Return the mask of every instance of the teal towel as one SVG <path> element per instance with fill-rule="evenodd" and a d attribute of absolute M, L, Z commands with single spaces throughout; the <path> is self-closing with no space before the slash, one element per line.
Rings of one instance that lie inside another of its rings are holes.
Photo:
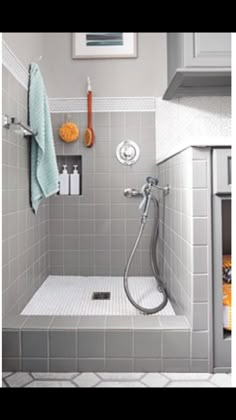
<path fill-rule="evenodd" d="M 30 70 L 29 95 L 29 121 L 30 127 L 38 134 L 32 137 L 31 150 L 31 202 L 33 210 L 37 213 L 39 205 L 42 199 L 57 193 L 59 188 L 59 177 L 55 151 L 51 121 L 47 95 L 42 77 L 39 68 L 37 64 L 32 63 Z"/>

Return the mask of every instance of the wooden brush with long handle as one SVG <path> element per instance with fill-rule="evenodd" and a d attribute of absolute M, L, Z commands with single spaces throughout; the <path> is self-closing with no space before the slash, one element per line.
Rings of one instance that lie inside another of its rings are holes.
<path fill-rule="evenodd" d="M 95 139 L 95 135 L 92 126 L 92 92 L 90 78 L 88 78 L 88 92 L 87 96 L 88 116 L 88 127 L 85 132 L 84 137 L 84 143 L 86 147 L 90 148 L 94 145 Z"/>

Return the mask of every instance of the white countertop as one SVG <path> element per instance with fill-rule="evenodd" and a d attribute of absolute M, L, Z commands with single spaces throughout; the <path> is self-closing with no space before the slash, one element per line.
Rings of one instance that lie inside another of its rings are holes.
<path fill-rule="evenodd" d="M 190 147 L 198 147 L 202 148 L 211 147 L 224 147 L 229 148 L 227 147 L 232 147 L 232 137 L 191 137 L 191 139 L 183 139 L 183 142 L 170 150 L 168 151 L 167 155 L 157 156 L 156 164 L 159 164 Z"/>

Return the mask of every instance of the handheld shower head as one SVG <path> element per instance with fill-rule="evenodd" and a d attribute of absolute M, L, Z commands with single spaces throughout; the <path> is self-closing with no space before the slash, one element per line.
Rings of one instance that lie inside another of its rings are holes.
<path fill-rule="evenodd" d="M 159 182 L 158 178 L 156 178 L 149 176 L 151 177 L 147 177 L 146 181 L 148 182 L 146 183 L 153 185 L 151 186 L 156 186 L 160 183 Z"/>

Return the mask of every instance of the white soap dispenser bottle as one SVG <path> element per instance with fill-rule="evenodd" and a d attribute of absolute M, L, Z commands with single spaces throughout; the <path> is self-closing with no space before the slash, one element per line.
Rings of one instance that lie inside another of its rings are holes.
<path fill-rule="evenodd" d="M 60 195 L 69 195 L 69 176 L 67 170 L 67 165 L 63 165 L 63 172 L 59 175 L 60 183 Z"/>
<path fill-rule="evenodd" d="M 73 195 L 80 195 L 80 174 L 78 172 L 78 165 L 73 165 L 74 168 L 73 172 L 74 173 L 70 175 L 70 194 Z"/>

